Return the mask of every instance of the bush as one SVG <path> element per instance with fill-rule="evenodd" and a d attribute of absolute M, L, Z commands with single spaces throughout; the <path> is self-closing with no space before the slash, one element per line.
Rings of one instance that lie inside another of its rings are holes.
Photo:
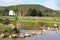
<path fill-rule="evenodd" d="M 10 24 L 10 20 L 9 19 L 5 19 L 3 22 L 3 24 L 7 24 L 6 25 Z"/>
<path fill-rule="evenodd" d="M 3 23 L 3 21 L 4 20 L 0 19 L 0 23 Z"/>

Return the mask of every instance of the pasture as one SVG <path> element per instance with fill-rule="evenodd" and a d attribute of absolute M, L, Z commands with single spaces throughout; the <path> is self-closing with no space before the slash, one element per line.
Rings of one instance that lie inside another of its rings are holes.
<path fill-rule="evenodd" d="M 53 27 L 53 24 L 55 23 L 58 24 L 58 26 L 60 26 L 60 18 L 59 17 L 20 17 L 18 18 L 18 27 L 16 28 L 21 29 L 21 30 L 24 29 L 24 30 L 39 30 L 41 26 L 44 26 L 44 27 Z M 16 21 L 14 17 L 10 17 L 8 16 L 8 17 L 1 17 L 0 19 L 6 20 L 5 19 L 9 19 L 10 23 L 12 23 L 12 24 L 17 25 L 15 24 L 16 23 Z M 6 28 L 6 29 L 11 29 L 8 27 L 8 25 L 4 25 L 3 23 L 2 24 L 0 24 L 1 26 L 0 29 L 5 29 Z M 7 27 L 6 27 L 7 26 Z"/>

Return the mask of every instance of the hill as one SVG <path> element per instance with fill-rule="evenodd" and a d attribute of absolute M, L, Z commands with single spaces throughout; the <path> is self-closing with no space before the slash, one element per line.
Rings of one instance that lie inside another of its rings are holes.
<path fill-rule="evenodd" d="M 11 9 L 17 13 L 18 13 L 19 10 L 19 13 L 22 13 L 22 16 L 39 16 L 37 15 L 42 16 L 59 16 L 60 12 L 60 11 L 58 11 L 45 7 L 41 5 L 33 4 L 26 4 L 22 5 L 16 5 L 4 7 L 1 6 L 0 9 L 0 14 L 3 15 L 8 15 L 9 10 L 11 10 Z"/>

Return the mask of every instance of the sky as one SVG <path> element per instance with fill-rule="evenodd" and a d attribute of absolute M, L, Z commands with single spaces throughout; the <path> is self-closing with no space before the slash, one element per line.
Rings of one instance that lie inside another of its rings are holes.
<path fill-rule="evenodd" d="M 0 0 L 0 6 L 8 6 L 20 4 L 39 4 L 52 9 L 56 10 L 60 10 L 60 0 Z"/>

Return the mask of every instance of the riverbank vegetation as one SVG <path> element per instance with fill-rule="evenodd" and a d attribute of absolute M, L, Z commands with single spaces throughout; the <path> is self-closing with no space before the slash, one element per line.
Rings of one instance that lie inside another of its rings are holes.
<path fill-rule="evenodd" d="M 58 24 L 59 27 L 60 25 L 60 20 L 59 19 L 55 20 L 57 19 L 50 17 L 53 19 L 49 19 L 49 17 L 47 18 L 43 17 L 43 20 L 42 17 L 38 17 L 41 19 L 34 19 L 35 17 L 34 18 L 30 19 L 32 18 L 27 19 L 29 18 L 21 18 L 19 19 L 19 23 L 17 24 L 19 26 L 16 28 L 23 30 L 21 29 L 25 30 L 23 29 L 28 30 L 39 30 L 41 26 L 48 27 L 54 27 L 54 23 Z M 8 25 L 12 23 L 14 25 L 16 25 L 15 22 L 16 24 L 16 20 L 13 18 L 8 18 L 10 19 L 7 18 L 3 19 L 5 18 L 1 18 L 0 21 L 0 30 L 4 30 L 7 29 L 7 30 L 11 29 Z M 44 18 L 45 18 L 45 19 L 44 20 Z"/>

